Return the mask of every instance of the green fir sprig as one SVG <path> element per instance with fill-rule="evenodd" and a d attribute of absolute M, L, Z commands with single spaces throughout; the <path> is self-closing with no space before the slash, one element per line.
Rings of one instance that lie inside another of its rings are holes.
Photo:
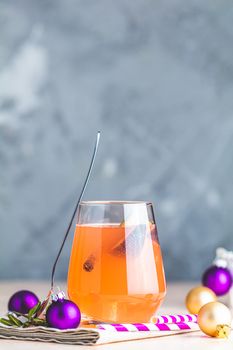
<path fill-rule="evenodd" d="M 8 312 L 8 314 L 4 317 L 0 318 L 0 323 L 1 323 L 7 326 L 20 327 L 25 328 L 33 326 L 47 326 L 46 320 L 41 318 L 37 317 L 41 312 L 44 307 L 43 303 L 39 302 L 32 308 L 31 308 L 27 314 L 25 314 L 18 312 Z M 25 321 L 20 320 L 20 317 L 24 317 Z"/>

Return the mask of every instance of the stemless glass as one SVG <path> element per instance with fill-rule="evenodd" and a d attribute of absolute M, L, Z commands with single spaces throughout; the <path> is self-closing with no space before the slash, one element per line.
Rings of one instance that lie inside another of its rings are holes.
<path fill-rule="evenodd" d="M 68 292 L 69 298 L 79 305 L 82 313 L 94 320 L 115 323 L 126 323 L 149 322 L 165 297 L 166 288 L 162 257 L 158 239 L 152 204 L 147 202 L 95 201 L 82 201 L 79 207 L 77 223 L 70 260 L 68 276 Z"/>

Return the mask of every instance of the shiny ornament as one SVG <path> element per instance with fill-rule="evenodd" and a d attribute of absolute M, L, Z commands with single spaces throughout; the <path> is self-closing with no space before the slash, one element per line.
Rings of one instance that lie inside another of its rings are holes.
<path fill-rule="evenodd" d="M 218 338 L 228 337 L 230 331 L 232 318 L 230 310 L 222 303 L 218 302 L 211 302 L 204 305 L 200 310 L 197 318 L 197 322 L 201 330 L 206 334 L 213 337 L 220 337 Z"/>
<path fill-rule="evenodd" d="M 76 328 L 79 326 L 81 319 L 81 314 L 79 309 L 77 305 L 73 302 L 64 298 L 64 294 L 61 292 L 56 295 L 53 296 L 53 300 L 51 305 L 48 308 L 46 312 L 46 320 L 49 326 L 54 328 L 63 329 L 71 329 Z"/>
<path fill-rule="evenodd" d="M 31 309 L 36 305 L 38 304 L 39 300 L 37 296 L 32 292 L 27 290 L 22 290 L 13 294 L 9 300 L 8 305 L 8 309 L 9 311 L 18 312 L 20 313 L 27 314 L 29 311 Z"/>
<path fill-rule="evenodd" d="M 197 314 L 202 306 L 210 302 L 216 301 L 218 299 L 217 298 L 214 292 L 210 289 L 206 287 L 200 286 L 199 286 L 190 290 L 186 298 L 186 306 L 189 312 L 193 314 Z"/>
<path fill-rule="evenodd" d="M 217 296 L 220 296 L 225 294 L 228 292 L 232 285 L 232 276 L 229 270 L 226 268 L 214 265 L 213 265 L 207 269 L 204 273 L 202 279 L 202 281 L 203 285 L 209 288 L 214 291 Z"/>

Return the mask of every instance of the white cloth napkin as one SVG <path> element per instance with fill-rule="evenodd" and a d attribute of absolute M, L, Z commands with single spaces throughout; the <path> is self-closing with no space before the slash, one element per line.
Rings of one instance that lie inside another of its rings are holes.
<path fill-rule="evenodd" d="M 20 328 L 8 326 L 0 325 L 0 339 L 30 340 L 45 342 L 53 342 L 65 344 L 82 345 L 92 345 L 96 343 L 100 336 L 99 332 L 93 329 L 86 329 L 80 328 L 73 330 L 59 330 L 47 327 L 38 327 Z"/>
<path fill-rule="evenodd" d="M 20 328 L 0 325 L 0 339 L 10 339 L 28 341 L 54 342 L 57 343 L 75 345 L 86 345 L 103 344 L 117 342 L 150 338 L 158 337 L 167 336 L 189 332 L 198 331 L 196 330 L 169 331 L 163 332 L 159 331 L 139 332 L 115 332 L 103 330 L 99 330 L 94 328 L 81 328 L 70 330 L 61 330 L 45 327 L 38 327 Z"/>

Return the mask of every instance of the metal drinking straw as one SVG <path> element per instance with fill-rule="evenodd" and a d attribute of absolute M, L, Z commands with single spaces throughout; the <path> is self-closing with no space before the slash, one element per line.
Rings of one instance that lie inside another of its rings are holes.
<path fill-rule="evenodd" d="M 95 146 L 93 152 L 92 158 L 90 164 L 81 192 L 77 202 L 75 206 L 75 208 L 69 223 L 64 237 L 57 255 L 55 261 L 53 265 L 51 276 L 51 290 L 53 290 L 54 284 L 54 277 L 56 269 L 57 263 L 59 259 L 65 243 L 69 233 L 72 226 L 73 221 L 76 215 L 77 210 L 81 201 L 87 186 L 92 171 L 96 156 L 99 144 L 100 136 L 100 131 L 98 131 L 96 138 Z"/>

